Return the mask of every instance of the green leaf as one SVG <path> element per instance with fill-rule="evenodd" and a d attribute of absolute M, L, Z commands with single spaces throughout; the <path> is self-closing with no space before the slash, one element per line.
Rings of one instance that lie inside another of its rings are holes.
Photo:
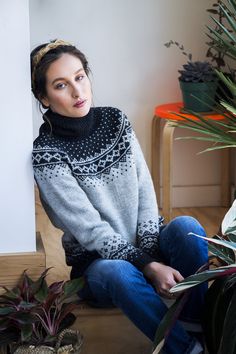
<path fill-rule="evenodd" d="M 235 38 L 227 29 L 228 28 L 223 27 L 225 26 L 221 24 L 218 20 L 211 16 L 211 17 L 215 23 L 219 26 L 226 35 L 232 42 L 236 43 L 236 39 Z"/>
<path fill-rule="evenodd" d="M 32 324 L 23 324 L 21 328 L 21 340 L 24 344 L 24 342 L 28 342 L 30 339 L 32 335 L 33 329 Z"/>
<path fill-rule="evenodd" d="M 81 276 L 80 278 L 75 278 L 77 279 L 70 280 L 66 282 L 65 283 L 63 287 L 64 289 L 64 297 L 69 297 L 74 294 L 78 292 L 84 285 L 84 280 Z"/>
<path fill-rule="evenodd" d="M 231 105 L 225 102 L 222 102 L 222 105 L 229 111 L 234 114 L 236 114 L 236 110 L 235 107 L 234 107 Z M 236 93 L 235 94 L 236 96 Z"/>
<path fill-rule="evenodd" d="M 235 0 L 228 0 L 229 4 L 230 3 L 236 13 L 236 4 Z"/>
<path fill-rule="evenodd" d="M 49 267 L 51 268 L 48 268 L 43 272 L 42 273 L 38 279 L 32 283 L 31 288 L 32 294 L 36 295 L 37 293 L 38 301 L 42 301 L 40 299 L 40 297 L 44 295 L 41 295 L 46 292 L 47 284 L 45 280 L 45 276 L 46 278 L 48 271 L 53 267 Z"/>
<path fill-rule="evenodd" d="M 223 266 L 225 267 L 219 267 L 215 269 L 209 270 L 189 276 L 182 281 L 180 282 L 170 289 L 170 292 L 173 293 L 183 291 L 207 281 L 215 279 L 219 277 L 236 273 L 236 264 L 232 264 L 234 265 Z"/>
<path fill-rule="evenodd" d="M 234 234 L 227 233 L 227 237 L 228 237 L 230 241 L 235 242 L 236 242 L 236 235 Z"/>
<path fill-rule="evenodd" d="M 228 227 L 226 231 L 227 231 L 226 234 L 226 235 L 231 234 L 232 235 L 236 235 L 236 224 L 235 226 L 229 227 Z M 232 236 L 231 239 L 232 241 Z"/>
<path fill-rule="evenodd" d="M 221 72 L 217 70 L 215 70 L 216 73 L 220 80 L 228 87 L 230 91 L 233 95 L 234 97 L 236 94 L 236 86 L 234 82 L 228 77 L 227 77 Z"/>
<path fill-rule="evenodd" d="M 21 301 L 18 306 L 18 309 L 19 307 L 20 311 L 29 310 L 37 305 L 37 304 L 29 302 L 23 301 Z"/>
<path fill-rule="evenodd" d="M 223 277 L 214 281 L 211 285 L 206 294 L 205 299 L 205 303 L 203 313 L 203 328 L 205 335 L 206 342 L 209 353 L 218 353 L 219 348 L 222 334 L 222 330 L 224 326 L 225 314 L 229 303 L 231 298 L 231 290 L 226 292 L 226 287 L 229 277 Z"/>
<path fill-rule="evenodd" d="M 0 309 L 0 316 L 7 315 L 15 312 L 16 310 L 12 307 L 3 307 L 1 308 Z"/>
<path fill-rule="evenodd" d="M 235 317 L 236 309 L 236 292 L 235 289 L 225 317 L 223 329 L 222 338 L 220 347 L 219 354 L 235 354 L 236 350 L 236 315 Z"/>
<path fill-rule="evenodd" d="M 216 41 L 219 45 L 220 42 L 220 46 L 224 48 L 225 50 L 226 51 L 230 51 L 228 52 L 234 56 L 236 56 L 236 50 L 232 44 L 231 43 L 231 42 L 225 39 L 224 36 L 220 35 L 219 33 L 209 26 L 206 26 L 210 32 L 212 34 L 216 37 L 215 38 L 213 37 L 212 39 Z M 210 36 L 208 37 L 212 38 Z"/>
<path fill-rule="evenodd" d="M 235 19 L 232 17 L 233 15 L 229 9 L 229 7 L 228 9 L 227 7 L 228 13 L 222 5 L 220 5 L 220 8 L 225 16 L 225 17 L 233 31 L 234 32 L 236 32 L 236 26 Z M 221 26 L 225 28 L 223 25 Z M 224 5 L 225 7 L 227 6 L 225 5 Z"/>
<path fill-rule="evenodd" d="M 209 246 L 209 252 L 213 254 L 214 255 L 219 258 L 227 264 L 234 264 L 235 262 L 235 256 L 234 252 L 226 247 L 222 246 L 216 245 L 209 243 L 208 248 Z"/>
<path fill-rule="evenodd" d="M 14 312 L 16 313 L 12 314 L 10 318 L 17 322 L 19 324 L 24 325 L 33 323 L 37 321 L 37 317 L 30 313 L 22 312 Z"/>
<path fill-rule="evenodd" d="M 187 292 L 178 297 L 176 300 L 167 311 L 163 318 L 162 319 L 157 329 L 154 340 L 153 344 L 153 348 L 155 348 L 152 354 L 158 354 L 162 348 L 169 334 L 171 329 L 175 323 L 179 314 L 181 311 L 188 297 L 189 293 Z"/>
<path fill-rule="evenodd" d="M 236 234 L 236 199 L 228 211 L 225 215 L 221 225 L 222 233 L 226 235 L 229 233 L 230 234 Z"/>
<path fill-rule="evenodd" d="M 220 239 L 204 237 L 205 236 L 198 235 L 194 233 L 190 232 L 191 233 L 188 233 L 189 236 L 193 235 L 193 236 L 201 238 L 209 242 L 210 242 L 227 247 L 235 251 L 236 249 L 236 243 Z"/>
<path fill-rule="evenodd" d="M 12 289 L 11 290 L 4 286 L 0 287 L 5 290 L 5 293 L 2 295 L 0 295 L 0 299 L 7 299 L 7 298 L 11 300 L 18 299 L 20 298 L 20 290 L 16 287 Z"/>
<path fill-rule="evenodd" d="M 38 288 L 37 292 L 35 292 L 34 296 L 36 300 L 40 303 L 43 303 L 44 302 L 48 295 L 48 286 L 45 280 L 43 280 L 41 284 L 40 288 Z"/>

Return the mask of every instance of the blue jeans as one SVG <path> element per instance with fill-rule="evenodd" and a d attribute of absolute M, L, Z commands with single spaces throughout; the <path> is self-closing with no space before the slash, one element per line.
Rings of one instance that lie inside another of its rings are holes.
<path fill-rule="evenodd" d="M 113 260 L 97 259 L 88 267 L 85 273 L 87 284 L 79 295 L 93 302 L 93 305 L 100 307 L 108 307 L 115 306 L 121 309 L 134 324 L 148 337 L 153 341 L 156 330 L 163 316 L 165 315 L 167 308 L 162 299 L 156 292 L 154 288 L 137 268 L 127 261 L 121 260 Z M 208 253 L 207 242 L 199 238 L 187 235 L 190 231 L 205 236 L 205 231 L 197 221 L 191 217 L 182 216 L 174 219 L 167 225 L 161 227 L 160 232 L 160 253 L 164 263 L 178 270 L 185 277 L 193 273 L 208 260 Z M 173 354 L 190 353 L 197 342 L 195 338 L 188 334 L 179 322 L 177 321 L 170 334 L 163 349 L 163 353 Z M 205 294 L 207 287 L 206 283 L 195 288 L 192 293 L 181 314 L 181 319 L 186 321 L 199 323 Z"/>

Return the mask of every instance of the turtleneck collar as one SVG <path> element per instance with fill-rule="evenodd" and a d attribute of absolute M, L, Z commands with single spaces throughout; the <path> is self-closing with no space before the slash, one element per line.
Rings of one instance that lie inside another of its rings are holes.
<path fill-rule="evenodd" d="M 87 115 L 82 117 L 78 118 L 67 117 L 54 112 L 49 109 L 43 116 L 44 122 L 40 128 L 40 133 L 45 132 L 50 133 L 56 136 L 71 137 L 84 138 L 90 135 L 96 123 L 94 116 L 94 108 L 91 108 Z"/>

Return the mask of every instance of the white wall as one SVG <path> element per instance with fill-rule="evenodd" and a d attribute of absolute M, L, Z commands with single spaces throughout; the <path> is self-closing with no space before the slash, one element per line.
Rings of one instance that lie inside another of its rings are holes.
<path fill-rule="evenodd" d="M 0 253 L 26 252 L 35 251 L 35 238 L 33 180 L 31 164 L 32 138 L 32 116 L 30 86 L 29 53 L 30 47 L 29 42 L 29 17 L 28 0 L 1 0 L 0 7 L 0 33 L 1 53 L 0 58 L 1 76 L 0 95 L 1 99 L 0 112 L 1 120 L 0 139 L 1 161 L 0 186 L 0 227 L 1 231 L 0 242 Z"/>
<path fill-rule="evenodd" d="M 206 46 L 205 25 L 209 20 L 209 16 L 206 10 L 215 1 L 211 0 L 118 0 L 30 0 L 31 48 L 45 41 L 56 38 L 62 38 L 76 44 L 87 54 L 93 74 L 94 105 L 111 105 L 119 107 L 126 112 L 134 127 L 139 139 L 149 166 L 150 164 L 151 142 L 151 122 L 155 106 L 167 102 L 180 100 L 181 96 L 178 81 L 178 70 L 185 61 L 183 55 L 175 48 L 166 49 L 163 44 L 171 39 L 179 41 L 185 45 L 186 50 L 191 51 L 195 60 L 205 58 Z M 204 144 L 191 141 L 177 141 L 174 146 L 174 186 L 175 184 L 174 202 L 175 206 L 184 206 L 219 205 L 220 161 L 219 152 L 196 156 L 196 152 L 204 148 Z M 39 114 L 35 113 L 35 136 L 41 121 Z M 177 130 L 176 135 L 182 135 L 182 131 Z"/>

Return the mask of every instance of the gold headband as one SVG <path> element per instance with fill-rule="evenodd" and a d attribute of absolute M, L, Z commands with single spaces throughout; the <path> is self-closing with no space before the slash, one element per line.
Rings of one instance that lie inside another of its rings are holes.
<path fill-rule="evenodd" d="M 32 81 L 34 82 L 35 76 L 35 71 L 37 66 L 41 60 L 49 51 L 58 47 L 59 46 L 72 46 L 72 44 L 68 42 L 59 39 L 54 42 L 49 43 L 38 51 L 36 55 L 34 56 L 33 63 Z"/>

